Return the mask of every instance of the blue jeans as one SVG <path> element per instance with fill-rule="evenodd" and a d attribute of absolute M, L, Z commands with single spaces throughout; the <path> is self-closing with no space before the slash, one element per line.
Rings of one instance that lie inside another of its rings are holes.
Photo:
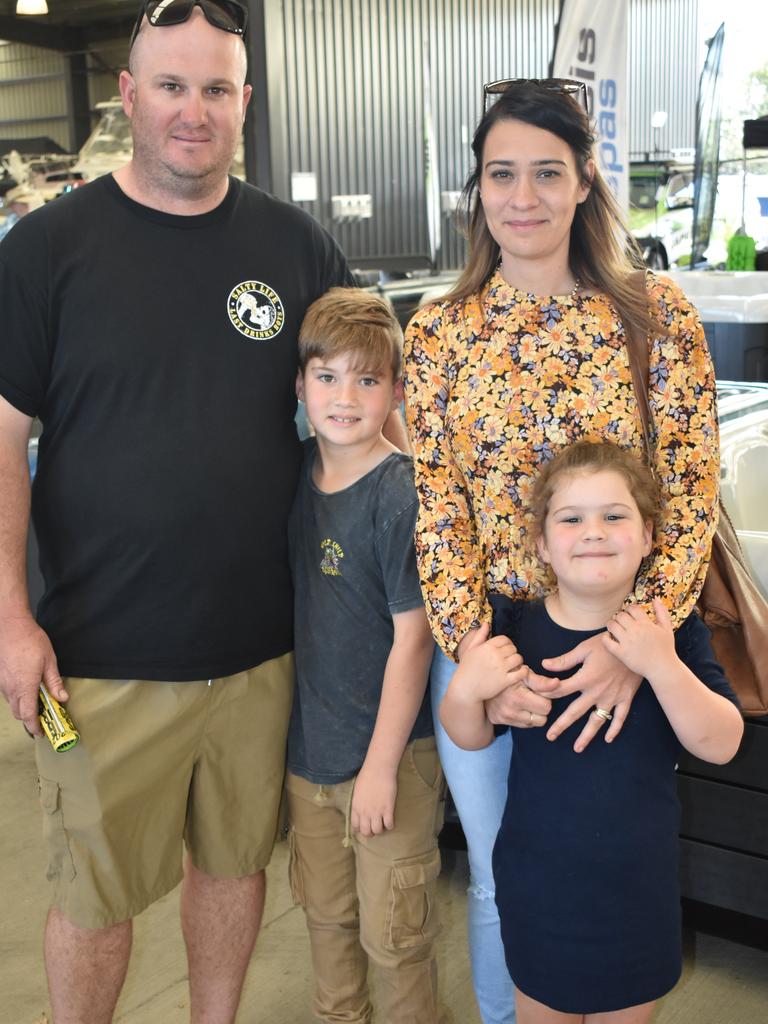
<path fill-rule="evenodd" d="M 490 747 L 479 751 L 464 751 L 452 742 L 439 722 L 438 708 L 457 665 L 437 648 L 433 661 L 431 673 L 431 695 L 438 752 L 467 842 L 470 876 L 468 895 L 468 936 L 474 988 L 483 1024 L 514 1024 L 515 1017 L 513 985 L 507 969 L 500 932 L 499 918 L 494 896 L 495 890 L 492 869 L 492 852 L 505 804 L 512 743 L 510 732 L 497 738 Z"/>

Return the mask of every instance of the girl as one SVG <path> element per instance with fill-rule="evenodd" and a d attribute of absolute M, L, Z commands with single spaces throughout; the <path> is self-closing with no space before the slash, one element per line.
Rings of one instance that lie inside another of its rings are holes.
<path fill-rule="evenodd" d="M 645 1024 L 651 1017 L 654 1001 L 675 986 L 681 967 L 679 892 L 677 879 L 679 809 L 676 795 L 675 766 L 681 744 L 697 757 L 723 764 L 736 753 L 744 726 L 732 692 L 712 654 L 707 628 L 693 612 L 675 633 L 663 602 L 655 598 L 652 613 L 626 602 L 643 559 L 651 553 L 658 500 L 652 473 L 630 454 L 609 443 L 584 441 L 563 450 L 541 470 L 531 493 L 537 555 L 553 570 L 558 588 L 542 600 L 520 601 L 494 597 L 494 638 L 470 649 L 452 678 L 439 715 L 453 742 L 466 749 L 485 748 L 495 737 L 483 704 L 508 686 L 525 689 L 529 670 L 543 673 L 542 662 L 593 636 L 625 666 L 644 678 L 617 743 L 592 744 L 579 753 L 572 748 L 579 724 L 571 726 L 556 743 L 549 743 L 543 730 L 515 728 L 507 801 L 492 859 L 506 960 L 516 987 L 519 1024 Z M 611 720 L 610 710 L 597 705 L 591 715 L 600 721 Z M 574 698 L 553 700 L 553 718 Z"/>

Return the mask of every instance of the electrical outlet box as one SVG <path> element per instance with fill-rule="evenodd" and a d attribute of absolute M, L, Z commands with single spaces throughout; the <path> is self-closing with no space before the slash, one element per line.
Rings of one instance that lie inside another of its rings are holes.
<path fill-rule="evenodd" d="M 372 196 L 368 194 L 358 194 L 356 195 L 337 195 L 331 197 L 331 212 L 333 221 L 351 221 L 372 218 Z"/>

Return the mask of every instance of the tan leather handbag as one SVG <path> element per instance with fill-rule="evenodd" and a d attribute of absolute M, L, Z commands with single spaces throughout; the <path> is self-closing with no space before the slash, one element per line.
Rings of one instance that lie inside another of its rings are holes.
<path fill-rule="evenodd" d="M 711 631 L 714 651 L 740 701 L 744 716 L 768 715 L 768 603 L 752 578 L 746 563 L 732 522 L 720 499 L 718 525 L 713 539 L 711 559 L 697 607 L 698 612 Z M 651 415 L 648 397 L 649 375 L 649 343 L 647 338 L 627 329 L 627 349 L 634 387 L 642 420 L 648 461 L 652 466 Z M 644 270 L 633 275 L 647 302 Z"/>

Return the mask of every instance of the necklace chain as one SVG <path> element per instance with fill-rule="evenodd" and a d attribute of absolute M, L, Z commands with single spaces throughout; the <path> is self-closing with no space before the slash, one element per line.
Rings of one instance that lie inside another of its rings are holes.
<path fill-rule="evenodd" d="M 573 288 L 566 294 L 566 298 L 571 301 L 575 301 L 582 287 L 582 283 L 578 277 L 575 277 L 575 282 Z M 532 295 L 536 297 L 535 293 L 525 291 L 516 287 L 516 286 L 510 283 L 510 287 L 516 292 L 522 295 Z M 497 266 L 497 271 L 501 274 L 501 265 L 502 261 L 500 256 Z"/>
<path fill-rule="evenodd" d="M 582 287 L 581 281 L 577 278 L 571 291 L 565 294 L 565 298 L 569 301 L 575 301 Z M 512 289 L 520 295 L 531 296 L 535 298 L 539 298 L 542 296 L 537 296 L 536 293 L 528 292 L 522 290 L 511 284 Z"/>

